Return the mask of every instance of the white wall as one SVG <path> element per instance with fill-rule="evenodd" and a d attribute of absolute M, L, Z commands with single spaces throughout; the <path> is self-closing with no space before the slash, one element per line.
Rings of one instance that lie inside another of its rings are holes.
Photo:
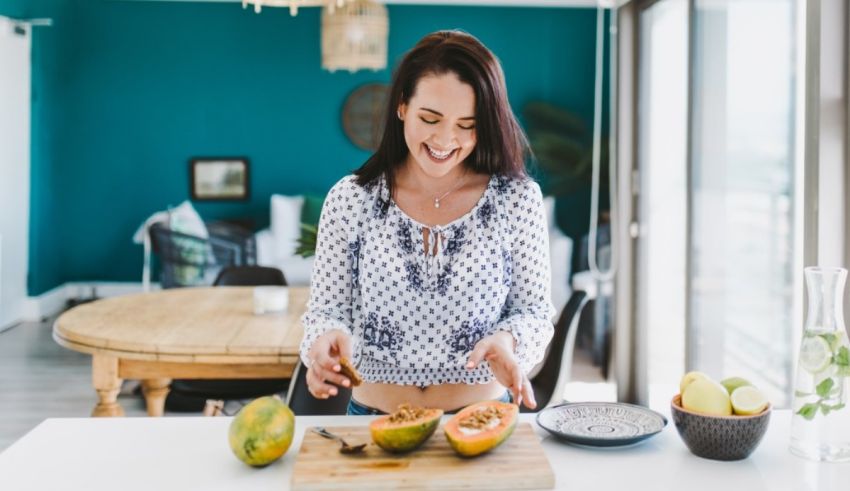
<path fill-rule="evenodd" d="M 28 235 L 30 174 L 30 60 L 30 35 L 28 26 L 20 26 L 24 33 L 17 32 L 14 23 L 0 16 L 0 330 L 10 326 L 22 318 L 27 296 Z"/>

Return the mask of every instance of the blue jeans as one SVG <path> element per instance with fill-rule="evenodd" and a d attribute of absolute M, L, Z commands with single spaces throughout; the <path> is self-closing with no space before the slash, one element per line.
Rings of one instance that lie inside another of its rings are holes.
<path fill-rule="evenodd" d="M 351 398 L 347 408 L 347 415 L 365 416 L 374 415 L 382 415 L 387 414 L 382 411 L 362 404 Z M 512 397 L 509 391 L 506 390 L 503 395 L 496 400 L 500 402 L 508 403 L 512 402 Z M 445 412 L 448 414 L 452 414 L 458 411 L 459 409 Z"/>

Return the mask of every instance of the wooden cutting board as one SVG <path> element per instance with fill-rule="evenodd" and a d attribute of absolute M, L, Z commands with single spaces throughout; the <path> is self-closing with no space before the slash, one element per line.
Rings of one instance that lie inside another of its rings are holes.
<path fill-rule="evenodd" d="M 441 426 L 424 445 L 411 453 L 396 455 L 384 451 L 372 443 L 368 427 L 328 427 L 328 431 L 341 436 L 350 444 L 370 442 L 363 454 L 345 455 L 339 453 L 339 443 L 322 437 L 307 428 L 301 448 L 295 463 L 292 478 L 292 489 L 296 491 L 369 489 L 427 489 L 438 490 L 553 489 L 555 482 L 553 471 L 536 435 L 529 423 L 520 423 L 508 440 L 491 452 L 474 458 L 466 459 L 458 457 L 450 447 Z"/>

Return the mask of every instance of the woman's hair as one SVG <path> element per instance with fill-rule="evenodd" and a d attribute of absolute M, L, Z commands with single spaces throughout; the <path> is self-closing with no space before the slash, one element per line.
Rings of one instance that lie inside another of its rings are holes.
<path fill-rule="evenodd" d="M 394 73 L 386 107 L 383 136 L 377 151 L 355 172 L 359 185 L 368 185 L 385 173 L 391 194 L 393 189 L 395 170 L 403 164 L 409 152 L 404 136 L 403 123 L 396 114 L 400 104 L 409 102 L 420 79 L 430 75 L 456 74 L 460 81 L 471 86 L 475 95 L 475 127 L 477 141 L 475 147 L 463 164 L 474 172 L 514 177 L 525 176 L 525 159 L 530 153 L 527 138 L 516 120 L 508 101 L 504 74 L 496 57 L 476 38 L 464 32 L 451 30 L 434 32 L 421 39 L 404 57 Z"/>

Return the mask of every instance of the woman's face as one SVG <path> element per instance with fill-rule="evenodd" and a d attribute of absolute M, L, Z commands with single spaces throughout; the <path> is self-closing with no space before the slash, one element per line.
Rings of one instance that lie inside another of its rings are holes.
<path fill-rule="evenodd" d="M 475 118 L 475 95 L 472 87 L 460 81 L 453 72 L 441 75 L 431 75 L 421 78 L 417 84 L 413 95 L 407 104 L 402 103 L 399 107 L 399 114 L 403 122 L 405 139 L 409 150 L 408 164 L 417 166 L 428 176 L 437 178 L 445 176 L 454 170 L 460 170 L 460 165 L 472 152 L 476 143 Z"/>

